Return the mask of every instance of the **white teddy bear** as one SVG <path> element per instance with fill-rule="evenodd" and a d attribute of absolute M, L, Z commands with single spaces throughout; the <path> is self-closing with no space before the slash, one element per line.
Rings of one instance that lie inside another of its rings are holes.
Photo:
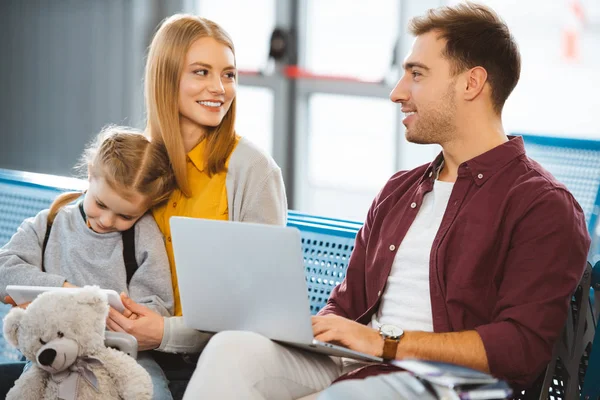
<path fill-rule="evenodd" d="M 67 293 L 59 291 L 47 292 L 40 295 L 25 309 L 13 308 L 4 319 L 4 335 L 7 341 L 21 351 L 33 364 L 21 376 L 7 395 L 8 400 L 43 400 L 133 399 L 140 400 L 152 398 L 152 385 L 150 376 L 133 358 L 117 350 L 104 346 L 105 324 L 109 309 L 106 296 L 98 287 L 87 287 L 74 293 Z"/>

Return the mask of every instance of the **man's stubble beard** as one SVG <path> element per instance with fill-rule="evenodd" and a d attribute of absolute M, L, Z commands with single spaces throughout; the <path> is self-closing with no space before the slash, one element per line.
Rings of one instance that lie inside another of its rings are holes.
<path fill-rule="evenodd" d="M 456 107 L 454 91 L 454 81 L 448 87 L 446 92 L 440 100 L 437 105 L 425 111 L 425 114 L 421 115 L 417 110 L 418 119 L 411 130 L 406 129 L 406 137 L 407 141 L 417 144 L 440 144 L 450 140 L 456 135 L 456 125 L 454 121 Z"/>

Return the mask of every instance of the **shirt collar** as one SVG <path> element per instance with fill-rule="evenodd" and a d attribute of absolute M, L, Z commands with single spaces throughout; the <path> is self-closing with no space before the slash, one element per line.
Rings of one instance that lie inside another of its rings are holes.
<path fill-rule="evenodd" d="M 428 180 L 432 182 L 436 179 L 439 174 L 444 163 L 443 154 L 444 153 L 440 152 L 433 162 L 430 163 L 425 172 L 421 180 L 421 182 Z"/>
<path fill-rule="evenodd" d="M 193 148 L 193 149 L 188 152 L 186 157 L 187 161 L 192 163 L 200 172 L 203 172 L 205 168 L 205 146 L 206 142 L 204 139 Z"/>
<path fill-rule="evenodd" d="M 508 141 L 486 152 L 463 163 L 459 166 L 458 173 L 459 177 L 471 176 L 477 185 L 481 186 L 492 176 L 510 162 L 516 158 L 525 154 L 525 147 L 521 136 L 508 136 Z M 441 152 L 434 161 L 428 166 L 422 179 L 422 181 L 435 179 L 436 173 L 440 169 L 443 164 L 443 152 Z"/>
<path fill-rule="evenodd" d="M 516 158 L 523 156 L 525 152 L 524 142 L 521 136 L 508 136 L 508 141 L 476 157 L 461 164 L 458 171 L 458 176 L 471 175 L 476 184 L 479 186 L 483 185 L 486 181 L 505 166 Z"/>

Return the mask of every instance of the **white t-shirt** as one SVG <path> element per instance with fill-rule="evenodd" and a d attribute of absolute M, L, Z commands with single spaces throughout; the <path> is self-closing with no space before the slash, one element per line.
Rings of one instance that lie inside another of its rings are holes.
<path fill-rule="evenodd" d="M 433 242 L 441 224 L 454 184 L 436 180 L 432 191 L 424 196 L 422 205 L 415 219 L 398 249 L 393 263 L 377 314 L 372 317 L 371 326 L 377 329 L 381 324 L 389 324 L 397 326 L 405 330 L 412 330 L 433 332 L 429 279 L 430 257 Z"/>

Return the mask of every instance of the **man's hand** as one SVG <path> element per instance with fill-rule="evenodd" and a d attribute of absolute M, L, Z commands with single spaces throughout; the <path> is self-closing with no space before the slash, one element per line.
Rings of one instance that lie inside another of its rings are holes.
<path fill-rule="evenodd" d="M 384 341 L 378 331 L 374 329 L 351 320 L 335 315 L 327 315 L 325 316 L 316 316 L 312 317 L 312 326 L 315 339 L 323 342 L 327 342 L 340 345 L 349 348 L 349 349 L 378 357 L 382 357 Z"/>
<path fill-rule="evenodd" d="M 144 306 L 137 304 L 122 292 L 121 299 L 126 309 L 123 314 L 111 307 L 107 320 L 107 326 L 111 331 L 120 332 L 124 332 L 133 335 L 138 340 L 138 350 L 142 351 L 155 349 L 160 346 L 163 338 L 164 318 L 159 314 Z"/>

